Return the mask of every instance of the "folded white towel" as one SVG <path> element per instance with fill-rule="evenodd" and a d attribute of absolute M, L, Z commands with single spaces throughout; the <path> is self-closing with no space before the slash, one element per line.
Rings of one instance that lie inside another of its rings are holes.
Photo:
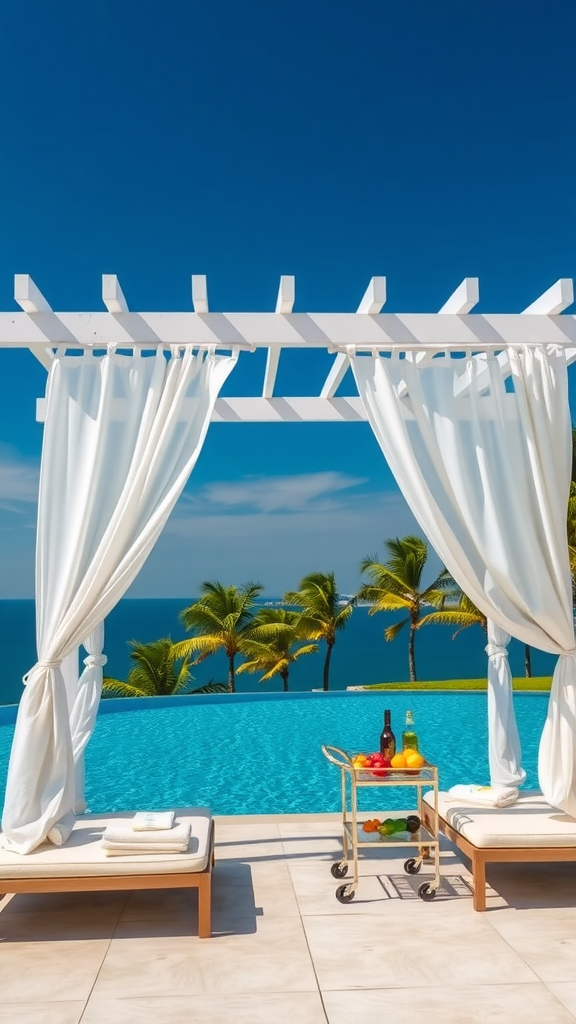
<path fill-rule="evenodd" d="M 102 843 L 106 856 L 128 856 L 148 854 L 179 854 L 187 852 L 187 846 L 180 844 L 154 844 L 149 846 L 142 844 L 135 845 L 107 844 Z"/>
<path fill-rule="evenodd" d="M 133 829 L 130 821 L 115 821 L 106 827 L 102 837 L 103 843 L 111 843 L 125 845 L 131 847 L 145 844 L 149 846 L 166 844 L 175 845 L 182 845 L 187 848 L 191 831 L 189 822 L 180 822 L 170 829 L 139 831 Z"/>
<path fill-rule="evenodd" d="M 166 830 L 172 829 L 174 821 L 175 815 L 174 811 L 168 811 L 164 812 L 137 812 L 132 820 L 132 828 L 137 831 Z"/>
<path fill-rule="evenodd" d="M 65 844 L 70 836 L 76 821 L 76 817 L 73 811 L 69 811 L 51 828 L 47 835 L 47 840 L 59 847 Z"/>
<path fill-rule="evenodd" d="M 518 798 L 518 789 L 513 787 L 497 787 L 459 784 L 452 787 L 448 790 L 448 794 L 452 797 L 480 805 L 497 808 L 507 807 L 515 803 Z"/>

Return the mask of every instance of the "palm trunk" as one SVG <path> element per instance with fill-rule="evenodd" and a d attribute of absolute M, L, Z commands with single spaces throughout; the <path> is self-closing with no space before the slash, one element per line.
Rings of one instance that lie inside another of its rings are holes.
<path fill-rule="evenodd" d="M 325 660 L 324 664 L 323 677 L 323 690 L 328 692 L 329 686 L 329 678 L 330 662 L 333 645 L 333 643 L 327 642 L 327 651 Z"/>
<path fill-rule="evenodd" d="M 529 645 L 525 643 L 524 653 L 524 657 L 525 677 L 530 678 L 532 674 L 531 669 L 531 650 Z"/>
<path fill-rule="evenodd" d="M 235 672 L 234 663 L 235 655 L 230 655 L 229 658 L 228 685 L 228 692 L 233 693 L 235 692 Z"/>
<path fill-rule="evenodd" d="M 411 620 L 409 628 L 409 637 L 408 650 L 409 664 L 410 682 L 417 682 L 415 659 L 415 654 L 414 650 L 415 642 L 416 622 Z"/>
<path fill-rule="evenodd" d="M 283 669 L 280 674 L 283 681 L 283 686 L 284 692 L 288 692 L 289 687 L 288 686 L 288 680 L 289 674 L 288 669 Z"/>

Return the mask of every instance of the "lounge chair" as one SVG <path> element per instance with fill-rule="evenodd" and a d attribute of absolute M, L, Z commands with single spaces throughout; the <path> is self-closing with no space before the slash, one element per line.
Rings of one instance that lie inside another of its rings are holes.
<path fill-rule="evenodd" d="M 47 842 L 31 853 L 23 856 L 0 848 L 0 890 L 5 893 L 12 893 L 128 890 L 193 887 L 198 889 L 199 938 L 208 938 L 211 934 L 211 879 L 214 860 L 214 825 L 209 808 L 198 807 L 178 810 L 175 815 L 179 821 L 190 821 L 191 837 L 188 852 L 180 854 L 161 853 L 108 857 L 100 844 L 105 827 L 115 820 L 130 818 L 133 812 L 100 815 L 88 814 L 79 817 L 68 840 L 61 848 Z"/>
<path fill-rule="evenodd" d="M 486 911 L 486 863 L 500 863 L 576 861 L 576 820 L 551 807 L 538 792 L 521 793 L 515 804 L 505 808 L 491 808 L 467 803 L 441 791 L 438 795 L 439 827 L 442 832 L 471 860 L 474 890 L 473 905 L 475 911 Z M 433 824 L 433 793 L 426 793 L 422 807 L 423 823 L 431 828 Z"/>

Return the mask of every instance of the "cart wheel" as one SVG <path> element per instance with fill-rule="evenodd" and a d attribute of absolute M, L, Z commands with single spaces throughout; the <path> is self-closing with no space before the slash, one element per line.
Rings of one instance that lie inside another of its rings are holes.
<path fill-rule="evenodd" d="M 346 884 L 341 886 L 337 889 L 335 893 L 336 899 L 340 902 L 344 904 L 350 903 L 354 899 L 355 895 L 355 890 L 351 888 L 350 884 Z"/>
<path fill-rule="evenodd" d="M 404 864 L 404 869 L 406 873 L 412 874 L 416 874 L 420 871 L 421 867 L 421 862 L 419 862 L 414 858 L 409 858 Z"/>
<path fill-rule="evenodd" d="M 418 896 L 424 901 L 431 901 L 435 898 L 437 890 L 431 887 L 430 883 L 425 882 L 419 886 L 418 891 Z"/>
<path fill-rule="evenodd" d="M 341 878 L 345 877 L 348 871 L 348 864 L 345 862 L 336 862 L 331 867 L 331 873 L 334 878 Z"/>

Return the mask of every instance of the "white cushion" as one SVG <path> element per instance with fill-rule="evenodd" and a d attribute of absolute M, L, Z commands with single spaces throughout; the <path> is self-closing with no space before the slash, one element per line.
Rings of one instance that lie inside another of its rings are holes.
<path fill-rule="evenodd" d="M 128 855 L 121 857 L 108 858 L 101 845 L 102 835 L 106 827 L 112 824 L 127 824 L 134 812 L 113 813 L 104 815 L 90 814 L 79 816 L 70 837 L 64 845 L 58 848 L 48 841 L 29 854 L 22 855 L 0 848 L 0 879 L 105 876 L 199 872 L 205 869 L 208 863 L 211 816 L 210 809 L 203 807 L 181 809 L 176 812 L 176 822 L 190 822 L 191 836 L 187 853 L 157 853 Z"/>
<path fill-rule="evenodd" d="M 520 791 L 519 798 L 512 806 L 501 808 L 481 807 L 455 798 L 444 792 L 438 793 L 438 808 L 440 816 L 456 831 L 477 848 L 576 848 L 576 820 L 551 807 L 537 791 Z M 433 808 L 433 791 L 428 791 L 424 798 L 427 804 Z"/>

